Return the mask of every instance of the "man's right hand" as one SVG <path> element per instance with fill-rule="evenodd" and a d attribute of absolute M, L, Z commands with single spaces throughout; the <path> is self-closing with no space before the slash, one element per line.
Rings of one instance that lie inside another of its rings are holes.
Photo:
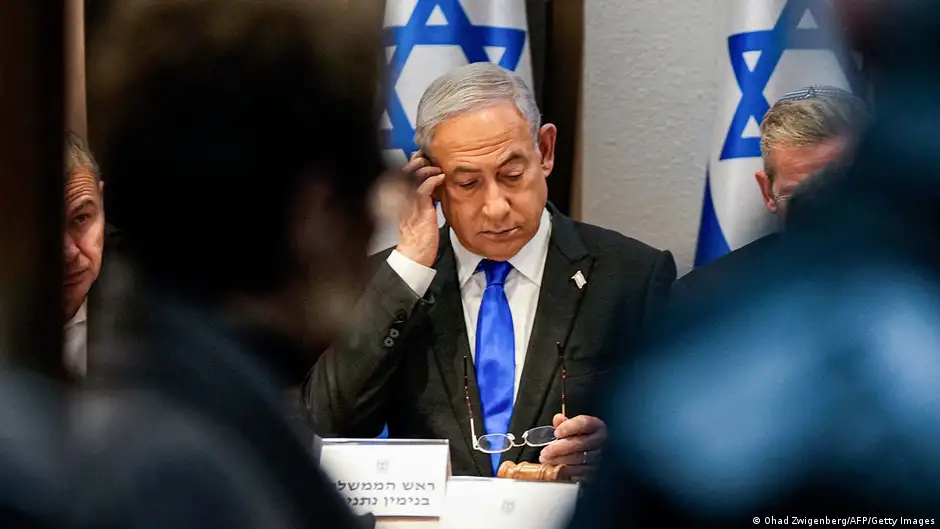
<path fill-rule="evenodd" d="M 407 173 L 414 173 L 417 177 L 418 185 L 410 203 L 406 208 L 399 223 L 399 240 L 396 250 L 413 261 L 428 268 L 432 267 L 437 255 L 439 242 L 439 232 L 437 212 L 432 195 L 433 191 L 443 182 L 445 176 L 442 170 L 434 165 L 422 152 L 418 151 L 412 155 L 411 159 L 403 170 Z"/>

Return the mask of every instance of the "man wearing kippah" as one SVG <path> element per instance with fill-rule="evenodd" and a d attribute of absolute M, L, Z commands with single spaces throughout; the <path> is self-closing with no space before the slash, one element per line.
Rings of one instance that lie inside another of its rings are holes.
<path fill-rule="evenodd" d="M 842 89 L 826 86 L 809 86 L 791 92 L 780 98 L 765 115 L 761 124 L 761 152 L 764 168 L 754 174 L 763 200 L 769 212 L 779 216 L 785 225 L 794 193 L 811 194 L 814 190 L 802 184 L 825 169 L 851 157 L 855 140 L 870 120 L 867 104 L 863 100 Z M 773 250 L 779 238 L 779 233 L 772 233 L 742 247 L 703 267 L 694 270 L 677 281 L 672 290 L 674 304 L 693 304 L 695 297 L 717 295 L 726 283 L 748 270 L 753 260 Z M 835 177 L 830 170 L 822 179 Z"/>

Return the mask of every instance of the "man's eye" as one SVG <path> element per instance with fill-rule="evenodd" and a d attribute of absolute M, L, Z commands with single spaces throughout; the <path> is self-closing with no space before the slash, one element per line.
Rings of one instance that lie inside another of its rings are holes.
<path fill-rule="evenodd" d="M 517 180 L 522 177 L 522 173 L 511 173 L 507 174 L 504 174 L 503 177 L 508 180 L 513 181 Z"/>
<path fill-rule="evenodd" d="M 73 218 L 73 223 L 77 225 L 82 225 L 84 224 L 89 220 L 90 216 L 86 214 L 82 214 L 77 216 Z"/>
<path fill-rule="evenodd" d="M 472 180 L 458 184 L 461 188 L 468 189 L 470 189 L 476 185 L 476 180 Z"/>

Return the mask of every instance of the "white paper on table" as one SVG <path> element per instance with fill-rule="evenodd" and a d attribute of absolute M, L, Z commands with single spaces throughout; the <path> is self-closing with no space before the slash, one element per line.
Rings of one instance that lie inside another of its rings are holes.
<path fill-rule="evenodd" d="M 549 529 L 566 527 L 570 521 L 578 498 L 579 486 L 573 483 L 553 482 L 534 482 L 495 478 L 454 477 L 449 480 L 444 512 L 439 527 L 447 529 L 496 529 L 505 527 L 515 529 Z"/>

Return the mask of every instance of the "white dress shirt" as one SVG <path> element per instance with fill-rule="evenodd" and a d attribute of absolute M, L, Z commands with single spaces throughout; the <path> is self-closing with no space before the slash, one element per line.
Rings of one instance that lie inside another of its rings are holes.
<path fill-rule="evenodd" d="M 77 312 L 69 322 L 64 326 L 64 346 L 63 350 L 64 356 L 63 361 L 68 371 L 74 375 L 82 377 L 86 374 L 87 368 L 87 300 L 81 306 Z"/>
<path fill-rule="evenodd" d="M 520 384 L 526 353 L 534 322 L 551 233 L 551 218 L 547 210 L 543 210 L 538 231 L 532 239 L 509 261 L 512 267 L 504 286 L 512 317 L 515 343 L 515 367 L 514 400 Z M 452 228 L 449 239 L 455 254 L 463 309 L 471 354 L 475 359 L 475 346 L 478 314 L 486 284 L 485 273 L 476 269 L 483 258 L 469 251 L 458 240 Z M 419 297 L 424 296 L 436 274 L 436 270 L 422 266 L 394 250 L 386 260 L 393 269 Z"/>

